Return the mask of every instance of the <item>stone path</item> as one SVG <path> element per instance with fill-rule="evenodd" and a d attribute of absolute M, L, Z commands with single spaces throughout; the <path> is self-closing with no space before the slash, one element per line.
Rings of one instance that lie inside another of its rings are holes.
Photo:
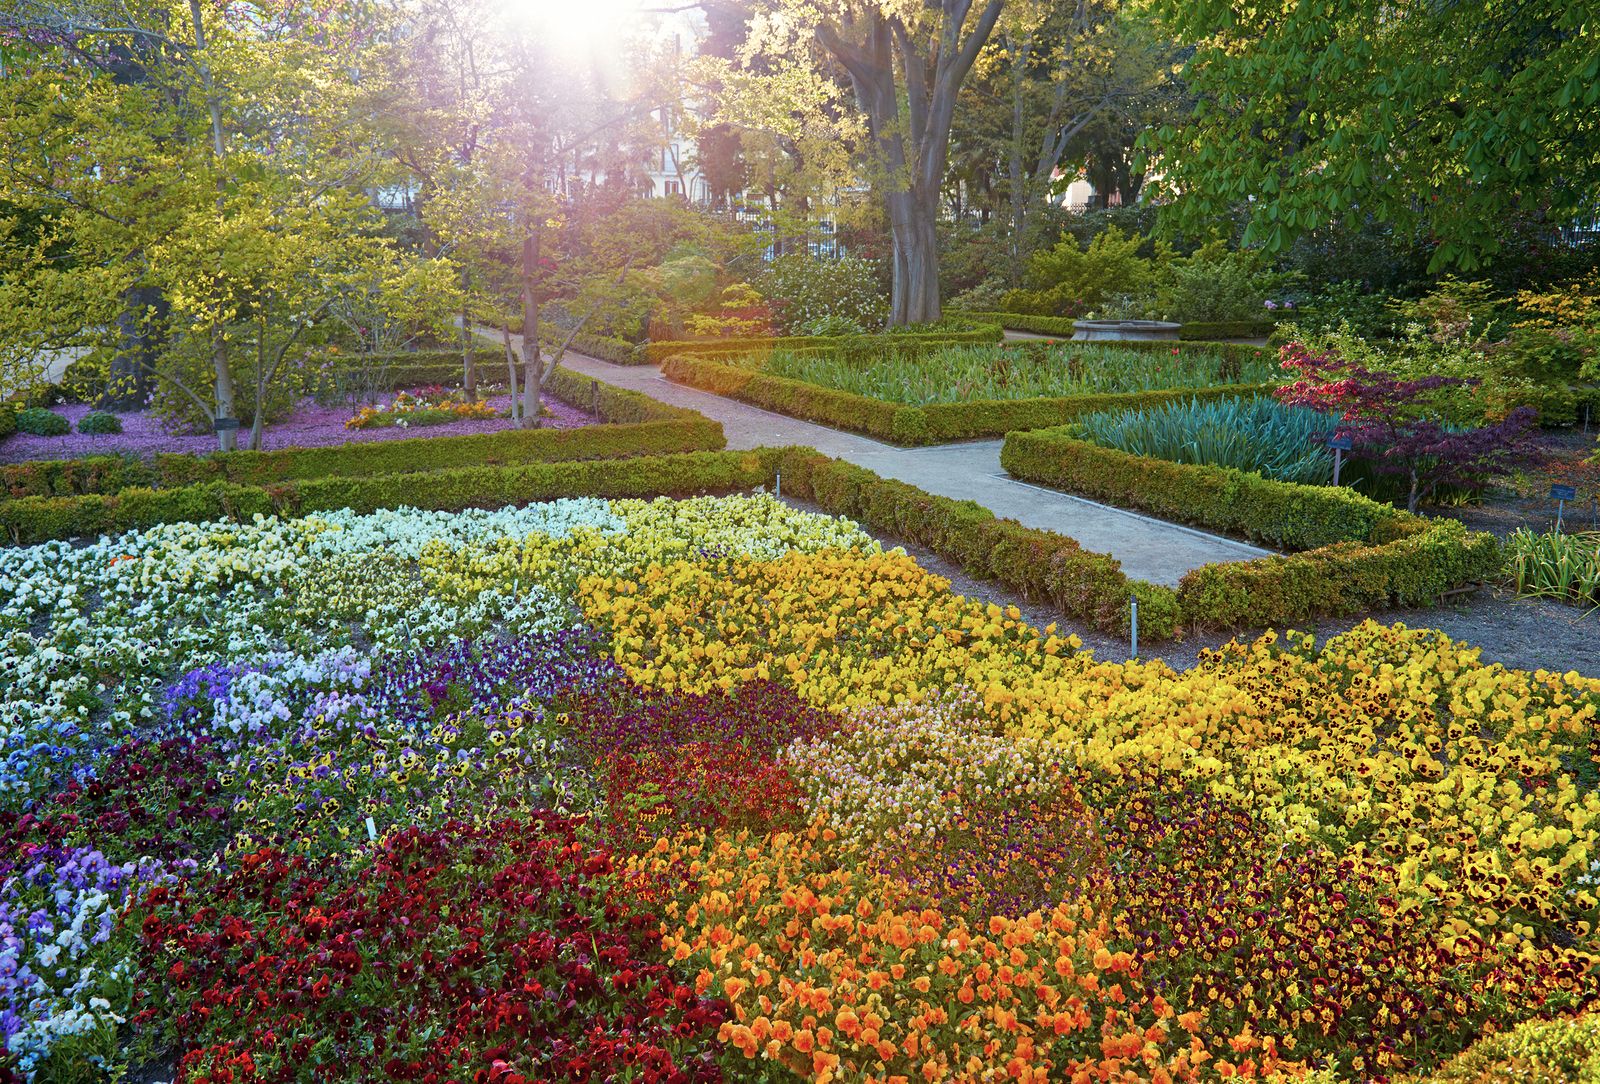
<path fill-rule="evenodd" d="M 621 366 L 569 351 L 561 362 L 566 369 L 676 405 L 691 408 L 723 424 L 730 449 L 800 444 L 948 498 L 973 500 L 1000 516 L 1071 537 L 1089 550 L 1114 555 L 1128 576 L 1174 587 L 1185 572 L 1205 564 L 1256 559 L 1269 554 L 1268 550 L 1011 479 L 1000 467 L 1001 440 L 994 440 L 914 448 L 899 448 L 866 437 L 766 411 L 738 401 L 670 382 L 653 366 Z"/>

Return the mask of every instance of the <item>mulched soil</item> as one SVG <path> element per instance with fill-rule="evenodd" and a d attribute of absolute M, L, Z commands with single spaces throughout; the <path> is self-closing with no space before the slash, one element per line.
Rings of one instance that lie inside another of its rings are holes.
<path fill-rule="evenodd" d="M 93 436 L 76 432 L 77 421 L 93 408 L 85 404 L 66 404 L 52 408 L 73 427 L 66 437 L 42 437 L 19 432 L 0 441 L 0 464 L 30 460 L 72 458 L 90 455 L 177 453 L 204 454 L 218 450 L 216 438 L 213 434 L 177 434 L 167 431 L 159 418 L 148 412 L 120 414 L 124 433 Z M 430 426 L 345 429 L 345 423 L 355 412 L 349 405 L 323 406 L 308 399 L 289 417 L 267 425 L 263 432 L 263 448 L 318 447 L 420 437 L 454 436 L 508 430 L 514 426 L 510 417 L 465 420 Z M 597 422 L 593 415 L 546 395 L 543 401 L 553 416 L 542 419 L 546 428 L 577 428 Z M 507 411 L 511 399 L 506 394 L 484 400 L 498 410 Z M 247 429 L 240 432 L 241 446 L 248 437 Z"/>
<path fill-rule="evenodd" d="M 1504 537 L 1523 527 L 1540 532 L 1553 529 L 1557 508 L 1549 495 L 1551 484 L 1573 485 L 1578 491 L 1578 500 L 1566 504 L 1563 520 L 1564 531 L 1600 529 L 1600 448 L 1593 429 L 1575 428 L 1541 434 L 1538 442 L 1549 460 L 1538 468 L 1522 472 L 1491 492 L 1482 504 L 1457 508 L 1427 508 L 1429 514 L 1456 518 L 1472 529 L 1486 531 Z"/>

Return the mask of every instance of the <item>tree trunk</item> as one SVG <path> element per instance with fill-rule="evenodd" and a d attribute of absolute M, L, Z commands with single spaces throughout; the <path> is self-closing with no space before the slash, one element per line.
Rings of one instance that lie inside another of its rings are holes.
<path fill-rule="evenodd" d="M 511 417 L 515 425 L 519 420 L 519 403 L 517 373 L 516 368 L 518 362 L 511 346 L 509 325 L 502 328 L 503 350 L 508 372 Z"/>
<path fill-rule="evenodd" d="M 937 194 L 932 198 L 913 189 L 888 193 L 886 197 L 890 214 L 893 258 L 890 326 L 937 322 L 941 317 L 939 285 L 939 258 L 935 225 L 937 210 Z"/>
<path fill-rule="evenodd" d="M 461 284 L 463 300 L 461 311 L 461 341 L 464 388 L 467 401 L 476 401 L 477 397 L 476 373 L 473 361 L 472 341 L 473 337 L 470 320 L 470 311 L 466 299 L 469 284 L 467 271 L 463 269 L 461 273 Z"/>
<path fill-rule="evenodd" d="M 523 340 L 523 396 L 521 428 L 537 428 L 540 424 L 540 401 L 542 370 L 540 339 L 540 316 L 537 281 L 540 241 L 539 230 L 533 227 L 524 239 L 522 248 Z"/>
<path fill-rule="evenodd" d="M 109 383 L 97 405 L 103 409 L 118 411 L 140 410 L 148 401 L 151 390 L 151 375 L 155 367 L 158 333 L 152 324 L 162 311 L 163 299 L 159 288 L 147 286 L 134 286 L 124 294 L 124 308 L 117 320 L 119 336 L 117 351 L 111 362 Z"/>
<path fill-rule="evenodd" d="M 208 61 L 204 57 L 207 46 L 201 0 L 190 0 L 190 10 L 201 82 L 205 90 L 210 127 L 212 160 L 218 171 L 216 203 L 219 219 L 223 211 L 226 186 L 221 171 L 226 154 L 226 148 L 221 109 Z M 235 419 L 235 397 L 224 328 L 220 324 L 212 327 L 211 342 L 212 359 L 216 377 L 215 401 L 217 418 Z M 230 451 L 236 448 L 237 429 L 217 430 L 220 451 Z"/>
<path fill-rule="evenodd" d="M 220 324 L 212 328 L 211 341 L 212 364 L 215 378 L 215 404 L 214 421 L 228 420 L 236 422 L 235 403 L 235 392 L 224 330 Z M 231 451 L 237 448 L 237 428 L 216 430 L 220 451 Z"/>
<path fill-rule="evenodd" d="M 259 322 L 257 333 L 257 351 L 255 371 L 255 382 L 254 410 L 248 446 L 250 450 L 257 451 L 261 450 L 264 425 L 266 388 L 272 375 L 267 371 L 267 326 L 264 316 Z"/>
<path fill-rule="evenodd" d="M 1013 59 L 1012 114 L 1012 130 L 1008 150 L 1008 175 L 1012 220 L 1012 229 L 1008 244 L 1007 276 L 1009 284 L 1014 287 L 1021 286 L 1025 247 L 1024 242 L 1027 201 L 1026 183 L 1023 174 L 1023 143 L 1025 136 L 1025 97 L 1027 82 L 1028 56 L 1031 51 L 1032 41 L 1030 37 L 1021 48 L 1021 55 Z"/>

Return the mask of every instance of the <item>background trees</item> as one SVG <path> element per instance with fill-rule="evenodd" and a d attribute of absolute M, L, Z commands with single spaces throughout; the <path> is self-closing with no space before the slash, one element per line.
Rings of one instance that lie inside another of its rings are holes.
<path fill-rule="evenodd" d="M 1493 0 L 1441 5 L 1344 0 L 1249 8 L 1218 0 L 1154 0 L 1154 10 L 1171 35 L 1197 45 L 1183 73 L 1195 97 L 1193 112 L 1148 134 L 1147 149 L 1158 157 L 1162 195 L 1171 199 L 1170 220 L 1191 230 L 1244 207 L 1244 241 L 1277 253 L 1309 231 L 1369 216 L 1427 245 L 1431 270 L 1481 267 L 1502 251 L 1519 220 L 1559 225 L 1595 211 L 1600 172 L 1600 30 L 1583 4 L 1524 4 Z"/>
<path fill-rule="evenodd" d="M 417 299 L 439 296 L 420 258 L 387 238 L 368 191 L 379 179 L 371 122 L 387 91 L 378 57 L 391 28 L 382 9 L 236 4 L 221 8 L 194 0 L 108 3 L 19 4 L 7 9 L 0 24 L 28 46 L 12 50 L 6 79 L 0 81 L 0 200 L 36 225 L 31 233 L 10 229 L 0 288 L 14 302 L 0 328 L 0 347 L 11 365 L 42 348 L 63 347 L 115 353 L 116 396 L 125 403 L 159 384 L 217 432 L 221 448 L 232 448 L 241 416 L 258 442 L 269 393 L 294 349 L 342 297 L 377 282 L 410 283 L 386 294 L 420 317 Z"/>

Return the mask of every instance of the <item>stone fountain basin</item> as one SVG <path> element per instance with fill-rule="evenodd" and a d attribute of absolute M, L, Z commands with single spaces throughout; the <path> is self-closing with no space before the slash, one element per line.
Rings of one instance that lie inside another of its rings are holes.
<path fill-rule="evenodd" d="M 1181 324 L 1174 322 L 1142 320 L 1080 320 L 1074 323 L 1073 341 L 1178 341 Z"/>

